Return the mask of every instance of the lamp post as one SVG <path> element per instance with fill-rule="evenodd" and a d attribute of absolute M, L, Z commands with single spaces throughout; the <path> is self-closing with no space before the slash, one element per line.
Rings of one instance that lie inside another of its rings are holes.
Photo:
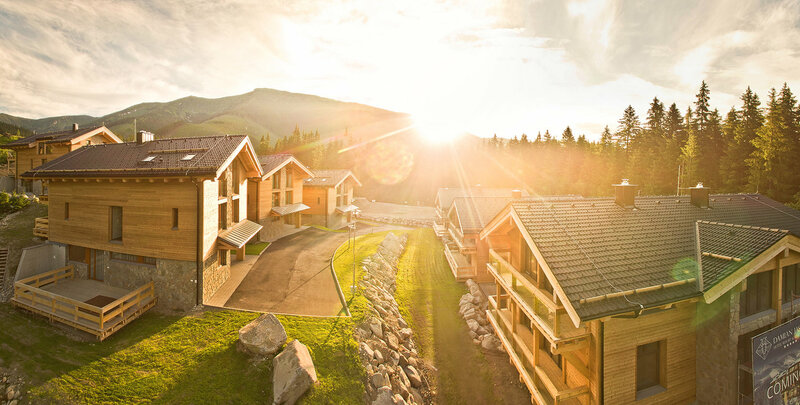
<path fill-rule="evenodd" d="M 352 270 L 353 274 L 351 290 L 354 296 L 356 291 L 356 261 L 355 256 L 356 245 L 355 241 L 356 235 L 356 230 L 355 223 L 348 224 L 348 226 L 352 236 Z"/>

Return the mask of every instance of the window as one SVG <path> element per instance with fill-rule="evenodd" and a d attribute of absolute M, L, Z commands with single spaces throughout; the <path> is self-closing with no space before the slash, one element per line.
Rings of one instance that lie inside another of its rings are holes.
<path fill-rule="evenodd" d="M 43 155 L 46 154 L 47 150 L 47 147 L 45 143 L 41 143 L 41 142 L 37 144 L 38 148 L 38 153 L 39 155 Z"/>
<path fill-rule="evenodd" d="M 228 260 L 227 259 L 228 250 L 219 250 L 219 255 L 218 253 L 219 260 L 219 264 L 220 266 L 224 266 L 227 265 Z"/>
<path fill-rule="evenodd" d="M 178 229 L 179 219 L 179 213 L 178 208 L 173 208 L 172 211 L 172 227 L 173 231 Z"/>
<path fill-rule="evenodd" d="M 223 203 L 218 205 L 219 221 L 219 229 L 226 229 L 227 227 L 227 203 Z"/>
<path fill-rule="evenodd" d="M 64 204 L 64 218 L 65 220 L 69 220 L 70 214 L 69 208 L 69 204 L 70 203 L 66 202 Z"/>
<path fill-rule="evenodd" d="M 47 159 L 41 159 L 41 165 L 45 165 L 43 164 L 47 163 Z"/>
<path fill-rule="evenodd" d="M 276 207 L 280 206 L 280 192 L 274 192 L 272 195 L 272 207 Z"/>
<path fill-rule="evenodd" d="M 68 247 L 68 253 L 69 261 L 81 262 L 82 263 L 87 263 L 87 259 L 86 248 L 80 246 L 70 245 Z"/>
<path fill-rule="evenodd" d="M 288 205 L 293 203 L 293 192 L 290 190 L 289 190 L 285 192 L 285 203 Z"/>
<path fill-rule="evenodd" d="M 116 260 L 134 263 L 144 264 L 156 266 L 156 259 L 152 257 L 140 256 L 134 255 L 115 252 L 111 252 L 111 259 Z"/>
<path fill-rule="evenodd" d="M 233 217 L 232 222 L 237 224 L 240 220 L 240 207 L 239 200 L 235 200 L 234 202 L 233 200 Z"/>
<path fill-rule="evenodd" d="M 783 302 L 790 302 L 794 296 L 795 297 L 800 298 L 800 265 L 796 264 L 789 266 L 783 267 L 783 283 L 782 287 L 783 293 L 782 292 Z"/>
<path fill-rule="evenodd" d="M 227 174 L 223 173 L 220 177 L 218 182 L 219 184 L 218 196 L 223 197 L 228 195 L 227 183 L 225 175 Z"/>
<path fill-rule="evenodd" d="M 122 207 L 112 206 L 110 210 L 110 241 L 122 241 L 123 235 L 122 231 L 123 227 L 123 211 Z"/>
<path fill-rule="evenodd" d="M 638 346 L 636 356 L 636 385 L 637 393 L 647 389 L 659 386 L 663 387 L 662 380 L 662 368 L 663 358 L 665 351 L 665 341 L 658 341 Z"/>
<path fill-rule="evenodd" d="M 770 309 L 772 300 L 772 270 L 760 273 L 754 274 L 748 277 L 746 281 L 746 290 L 741 292 L 740 297 L 740 318 L 742 318 Z"/>
<path fill-rule="evenodd" d="M 292 182 L 292 171 L 290 170 L 286 170 L 286 182 L 285 184 L 286 188 L 291 188 L 293 187 Z"/>
<path fill-rule="evenodd" d="M 317 204 L 321 204 L 321 198 L 319 197 L 317 197 Z"/>
<path fill-rule="evenodd" d="M 273 175 L 273 189 L 280 189 L 280 170 Z"/>
<path fill-rule="evenodd" d="M 533 265 L 532 257 L 532 253 L 525 240 L 520 237 L 520 249 L 522 253 L 521 268 L 521 272 L 526 275 L 530 277 L 532 280 L 536 280 L 537 277 L 535 265 Z"/>
<path fill-rule="evenodd" d="M 240 166 L 237 161 L 233 165 L 233 172 L 232 176 L 233 180 L 233 193 L 235 194 L 239 194 L 240 180 L 241 182 L 240 175 Z"/>

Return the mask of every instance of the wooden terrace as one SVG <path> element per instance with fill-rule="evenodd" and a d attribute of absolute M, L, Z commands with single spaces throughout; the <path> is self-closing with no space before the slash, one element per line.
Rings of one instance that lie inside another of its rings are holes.
<path fill-rule="evenodd" d="M 100 281 L 80 279 L 76 279 L 73 266 L 68 266 L 23 279 L 14 283 L 14 296 L 11 301 L 15 306 L 44 316 L 53 321 L 59 322 L 94 335 L 101 341 L 117 331 L 155 305 L 157 299 L 154 293 L 154 284 L 150 282 L 132 291 L 110 286 Z"/>

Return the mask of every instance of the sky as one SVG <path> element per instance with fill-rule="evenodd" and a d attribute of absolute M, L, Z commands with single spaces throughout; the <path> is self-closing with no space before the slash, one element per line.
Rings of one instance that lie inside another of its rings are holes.
<path fill-rule="evenodd" d="M 145 101 L 168 101 L 190 95 L 213 98 L 244 93 L 257 88 L 271 88 L 357 102 L 413 114 L 419 123 L 435 129 L 430 136 L 443 136 L 450 131 L 465 131 L 481 136 L 535 135 L 538 131 L 560 134 L 568 124 L 575 132 L 596 140 L 605 125 L 615 129 L 625 107 L 632 104 L 642 119 L 653 96 L 686 110 L 704 79 L 711 87 L 711 104 L 725 114 L 749 85 L 765 100 L 769 89 L 786 83 L 800 93 L 800 1 L 740 1 L 486 0 L 443 0 L 386 2 L 370 0 L 200 1 L 0 1 L 0 112 L 32 118 L 72 114 L 104 115 Z"/>

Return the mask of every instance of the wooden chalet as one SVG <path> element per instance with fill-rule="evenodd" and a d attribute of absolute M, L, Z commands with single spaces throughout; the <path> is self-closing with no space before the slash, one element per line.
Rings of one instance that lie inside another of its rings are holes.
<path fill-rule="evenodd" d="M 490 245 L 487 269 L 495 280 L 495 293 L 490 296 L 487 317 L 532 395 L 533 404 L 692 404 L 744 404 L 751 393 L 751 337 L 796 315 L 791 308 L 800 308 L 800 238 L 800 213 L 759 194 L 709 195 L 709 188 L 693 187 L 690 196 L 635 197 L 634 186 L 624 183 L 616 186 L 616 198 L 557 199 L 525 198 L 514 200 L 486 225 L 479 236 Z"/>
<path fill-rule="evenodd" d="M 96 334 L 102 339 L 116 329 L 108 329 L 107 315 L 96 316 L 99 310 L 106 311 L 111 304 L 119 306 L 116 315 L 145 310 L 157 301 L 159 309 L 185 311 L 211 297 L 229 277 L 231 260 L 244 258 L 246 243 L 257 235 L 262 226 L 248 219 L 248 179 L 261 179 L 263 172 L 248 137 L 243 135 L 152 140 L 152 134 L 140 132 L 135 142 L 86 146 L 22 174 L 24 179 L 45 181 L 50 193 L 46 234 L 49 242 L 65 248 L 65 267 L 15 283 L 14 305 L 48 315 L 52 319 L 78 327 Z"/>
<path fill-rule="evenodd" d="M 78 124 L 73 124 L 73 128 L 69 130 L 36 134 L 10 142 L 2 147 L 11 149 L 15 152 L 13 171 L 15 176 L 31 170 L 81 147 L 91 145 L 118 143 L 122 143 L 121 139 L 104 126 L 98 126 L 80 129 Z M 42 182 L 37 180 L 27 180 L 16 177 L 16 192 L 26 192 L 38 195 L 47 195 L 47 189 L 42 187 Z M 43 201 L 47 197 L 42 197 Z"/>
<path fill-rule="evenodd" d="M 478 186 L 463 188 L 440 188 L 437 192 L 434 203 L 434 207 L 436 215 L 434 219 L 433 228 L 436 234 L 442 239 L 445 244 L 450 243 L 450 233 L 449 235 L 450 221 L 448 215 L 455 199 L 462 197 L 472 198 L 481 197 L 507 197 L 528 196 L 527 192 L 508 188 L 490 188 Z"/>
<path fill-rule="evenodd" d="M 251 178 L 248 196 L 248 219 L 263 226 L 259 236 L 260 240 L 274 240 L 287 232 L 287 228 L 299 228 L 302 224 L 302 218 L 301 214 L 310 208 L 303 203 L 304 181 L 312 176 L 312 172 L 293 156 L 289 154 L 273 154 L 259 158 L 263 173 L 260 179 Z"/>
<path fill-rule="evenodd" d="M 359 208 L 352 204 L 354 196 L 354 189 L 361 186 L 360 182 L 350 170 L 344 169 L 337 169 L 333 170 L 314 170 L 314 177 L 307 179 L 303 185 L 304 190 L 303 203 L 311 208 L 304 213 L 308 222 L 334 229 L 340 228 L 353 221 L 353 215 Z"/>
<path fill-rule="evenodd" d="M 452 202 L 447 214 L 447 233 L 449 237 L 445 246 L 445 255 L 456 280 L 461 281 L 472 279 L 480 283 L 494 280 L 485 268 L 489 257 L 489 249 L 487 241 L 480 239 L 479 234 L 486 224 L 492 219 L 512 200 L 512 195 L 502 197 L 455 197 Z M 516 193 L 513 197 L 521 199 L 521 193 Z"/>

